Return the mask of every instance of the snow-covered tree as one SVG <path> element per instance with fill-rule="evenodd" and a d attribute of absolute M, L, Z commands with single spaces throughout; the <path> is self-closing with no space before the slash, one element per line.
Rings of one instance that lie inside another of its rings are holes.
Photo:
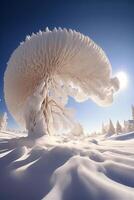
<path fill-rule="evenodd" d="M 113 124 L 111 120 L 109 120 L 109 126 L 107 136 L 111 136 L 111 135 L 115 134 L 115 129 Z"/>
<path fill-rule="evenodd" d="M 4 83 L 5 99 L 9 110 L 17 121 L 28 129 L 29 135 L 36 135 L 37 137 L 44 134 L 48 134 L 50 135 L 62 128 L 69 127 L 71 123 L 75 123 L 70 116 L 68 109 L 66 107 L 68 100 L 68 96 L 73 97 L 78 103 L 86 100 L 91 99 L 101 106 L 112 104 L 114 94 L 119 88 L 119 80 L 115 77 L 111 78 L 111 65 L 103 50 L 98 46 L 88 37 L 78 32 L 71 30 L 61 29 L 61 28 L 50 31 L 47 27 L 46 31 L 40 31 L 36 34 L 32 34 L 32 36 L 27 36 L 25 42 L 22 42 L 18 48 L 14 51 L 9 60 L 4 79 Z M 58 123 L 58 129 L 56 128 Z"/>
<path fill-rule="evenodd" d="M 7 118 L 7 113 L 5 112 L 0 118 L 0 130 L 6 130 L 7 126 L 7 122 L 8 116 Z"/>
<path fill-rule="evenodd" d="M 134 131 L 134 124 L 132 120 L 128 120 L 127 131 L 128 132 Z"/>
<path fill-rule="evenodd" d="M 75 123 L 74 127 L 71 131 L 71 134 L 75 136 L 80 136 L 84 135 L 84 131 L 82 125 L 79 123 Z"/>
<path fill-rule="evenodd" d="M 105 127 L 104 123 L 102 123 L 102 127 L 101 132 L 102 134 L 106 134 L 107 132 L 106 125 Z"/>
<path fill-rule="evenodd" d="M 116 126 L 116 134 L 122 133 L 123 132 L 121 124 L 120 125 L 119 121 L 117 121 Z"/>
<path fill-rule="evenodd" d="M 129 121 L 124 121 L 123 133 L 124 132 L 125 133 L 129 132 L 134 131 L 134 124 L 133 120 L 127 120 Z"/>

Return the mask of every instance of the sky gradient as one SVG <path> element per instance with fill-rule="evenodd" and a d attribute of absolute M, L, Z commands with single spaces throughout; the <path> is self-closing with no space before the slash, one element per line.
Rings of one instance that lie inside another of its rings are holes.
<path fill-rule="evenodd" d="M 1 1 L 0 12 L 0 85 L 0 114 L 7 110 L 4 99 L 3 88 L 3 78 L 7 63 L 11 54 L 20 42 L 24 40 L 26 35 L 29 35 L 40 30 L 44 30 L 47 26 L 51 29 L 55 27 L 70 28 L 89 36 L 91 38 L 104 49 L 112 65 L 113 75 L 120 71 L 123 71 L 127 73 L 129 81 L 126 89 L 118 93 L 115 97 L 114 103 L 109 107 L 100 107 L 90 100 L 80 104 L 75 102 L 71 97 L 67 105 L 76 109 L 76 117 L 82 124 L 86 130 L 92 131 L 98 129 L 101 125 L 102 121 L 107 122 L 111 118 L 115 123 L 118 118 L 121 121 L 131 118 L 131 104 L 134 104 L 134 92 L 133 88 L 134 78 L 134 4 L 132 0 L 116 0 L 108 1 L 110 0 L 74 1 L 75 0 L 70 1 L 38 0 L 8 1 Z M 17 125 L 9 113 L 9 126 L 12 128 L 17 128 Z"/>

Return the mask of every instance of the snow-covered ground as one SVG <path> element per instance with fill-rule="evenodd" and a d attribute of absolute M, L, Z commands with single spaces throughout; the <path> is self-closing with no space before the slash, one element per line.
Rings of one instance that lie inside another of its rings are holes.
<path fill-rule="evenodd" d="M 9 132 L 1 132 L 0 135 L 0 200 L 63 200 L 134 200 L 134 133 L 130 133 L 112 137 L 107 139 L 102 136 L 90 137 L 78 137 L 56 136 L 51 137 L 45 136 L 35 141 L 29 139 L 20 134 Z"/>

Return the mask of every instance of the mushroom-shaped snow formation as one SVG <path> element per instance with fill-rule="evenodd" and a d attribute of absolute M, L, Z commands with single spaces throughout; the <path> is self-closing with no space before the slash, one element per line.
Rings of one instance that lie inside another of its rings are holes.
<path fill-rule="evenodd" d="M 76 101 L 81 102 L 90 99 L 103 106 L 111 104 L 113 100 L 113 95 L 119 88 L 119 83 L 117 78 L 111 78 L 111 65 L 103 50 L 93 42 L 90 38 L 70 29 L 69 30 L 58 28 L 51 31 L 47 28 L 46 31 L 40 31 L 36 34 L 32 34 L 32 36 L 27 36 L 25 42 L 22 42 L 18 48 L 12 54 L 5 73 L 4 82 L 5 99 L 9 110 L 17 121 L 28 129 L 29 134 L 45 134 L 53 134 L 54 129 L 58 130 L 61 128 L 61 124 L 67 125 L 67 123 L 73 121 L 68 119 L 70 116 L 70 112 L 65 107 L 68 100 L 68 96 L 72 96 Z"/>

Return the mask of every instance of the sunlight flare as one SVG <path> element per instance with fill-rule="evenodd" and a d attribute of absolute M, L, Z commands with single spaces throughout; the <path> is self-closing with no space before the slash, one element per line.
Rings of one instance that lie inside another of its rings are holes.
<path fill-rule="evenodd" d="M 127 88 L 128 82 L 128 77 L 126 73 L 122 71 L 121 71 L 117 73 L 116 76 L 117 77 L 118 77 L 120 84 L 120 89 L 122 90 Z"/>

